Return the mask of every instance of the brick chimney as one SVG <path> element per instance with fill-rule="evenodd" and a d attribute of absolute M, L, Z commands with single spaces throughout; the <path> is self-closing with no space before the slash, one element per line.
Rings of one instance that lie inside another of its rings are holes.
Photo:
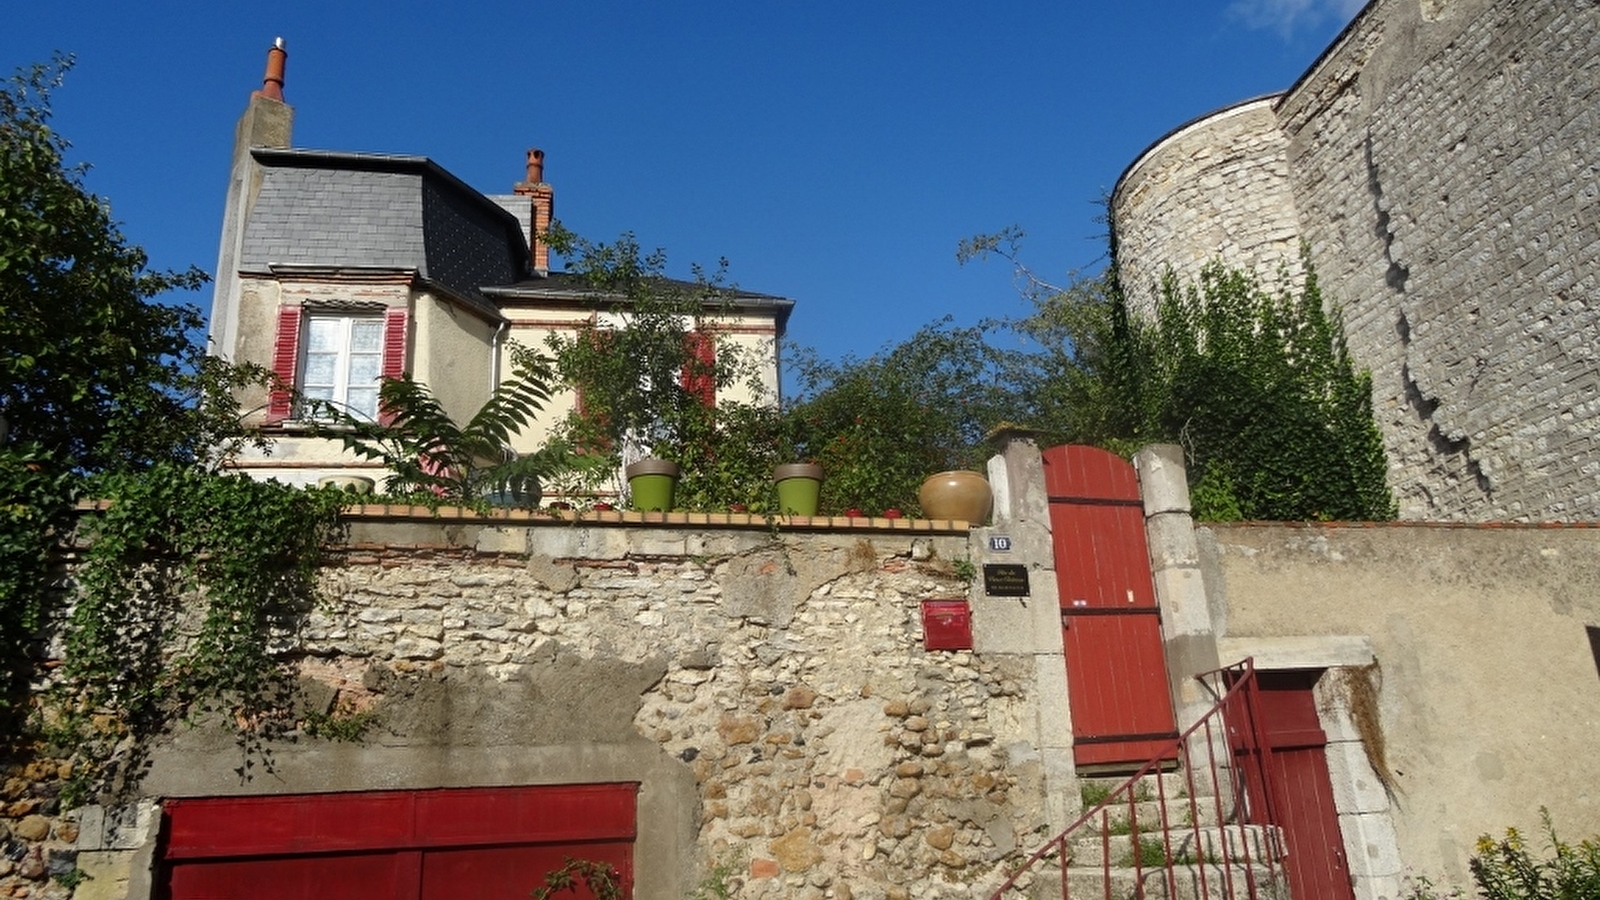
<path fill-rule="evenodd" d="M 526 179 L 513 185 L 514 194 L 529 197 L 532 205 L 532 219 L 529 237 L 533 269 L 540 273 L 549 273 L 549 248 L 544 238 L 549 228 L 553 215 L 553 187 L 544 181 L 544 152 L 537 148 L 527 150 L 526 163 Z"/>

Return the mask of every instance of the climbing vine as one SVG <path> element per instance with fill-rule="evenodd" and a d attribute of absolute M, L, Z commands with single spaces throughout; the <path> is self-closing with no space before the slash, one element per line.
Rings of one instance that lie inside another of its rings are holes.
<path fill-rule="evenodd" d="M 1357 368 L 1348 350 L 1337 305 L 1325 298 L 1307 252 L 1302 253 L 1303 282 L 1270 289 L 1251 273 L 1214 262 L 1204 267 L 1195 281 L 1182 283 L 1169 271 L 1159 286 L 1154 309 L 1131 309 L 1119 279 L 1114 239 L 1107 268 L 1096 276 L 1075 278 L 1064 288 L 1044 282 L 1018 260 L 1021 231 L 1012 229 L 963 241 L 957 257 L 964 261 L 995 255 L 1012 262 L 1021 293 L 1036 306 L 1032 314 L 1011 324 L 1021 338 L 1039 348 L 1003 357 L 1006 381 L 1018 387 L 1016 418 L 1041 430 L 1049 441 L 1095 444 L 1126 455 L 1149 443 L 1178 443 L 1184 447 L 1195 517 L 1204 520 L 1388 520 L 1398 512 L 1386 482 L 1387 460 L 1372 409 L 1370 374 Z"/>
<path fill-rule="evenodd" d="M 301 491 L 236 475 L 219 475 L 180 465 L 162 464 L 140 473 L 108 475 L 94 480 L 94 494 L 110 501 L 104 512 L 83 522 L 83 560 L 76 574 L 75 604 L 66 622 L 64 661 L 39 715 L 40 734 L 74 759 L 81 789 L 105 791 L 127 786 L 141 773 L 149 741 L 179 721 L 221 722 L 234 730 L 246 751 L 261 751 L 264 742 L 289 728 L 293 675 L 286 654 L 300 619 L 312 608 L 320 551 L 335 525 L 340 496 L 333 491 Z M 248 778 L 261 756 L 246 752 L 238 772 Z"/>
<path fill-rule="evenodd" d="M 59 539 L 70 529 L 73 478 L 48 465 L 34 447 L 0 447 L 0 735 L 16 735 L 21 731 L 20 722 L 27 708 L 27 692 L 39 651 L 37 637 L 48 616 L 59 587 L 52 573 L 52 553 Z"/>

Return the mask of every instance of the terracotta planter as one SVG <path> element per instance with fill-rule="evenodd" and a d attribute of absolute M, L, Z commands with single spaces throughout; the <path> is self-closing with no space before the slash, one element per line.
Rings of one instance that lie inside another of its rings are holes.
<path fill-rule="evenodd" d="M 814 464 L 797 463 L 776 466 L 774 471 L 779 503 L 779 512 L 785 515 L 804 515 L 809 516 L 817 514 L 820 498 L 820 489 L 823 477 L 822 467 Z"/>
<path fill-rule="evenodd" d="M 681 467 L 673 462 L 648 456 L 626 467 L 625 474 L 628 481 L 632 508 L 636 511 L 668 511 L 672 510 L 676 484 L 681 474 Z"/>
<path fill-rule="evenodd" d="M 987 521 L 992 505 L 992 493 L 987 480 L 979 473 L 963 470 L 955 470 L 935 474 L 924 481 L 918 495 L 924 518 L 958 520 L 981 526 Z"/>

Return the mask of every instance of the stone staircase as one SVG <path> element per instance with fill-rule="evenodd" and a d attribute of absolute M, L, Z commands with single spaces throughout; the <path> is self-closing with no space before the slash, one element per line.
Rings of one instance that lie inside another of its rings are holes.
<path fill-rule="evenodd" d="M 1035 867 L 1004 896 L 1026 897 L 1030 900 L 1255 900 L 1290 900 L 1279 851 L 1282 841 L 1275 827 L 1235 823 L 1231 802 L 1211 791 L 1198 790 L 1190 797 L 1186 778 L 1182 774 L 1145 775 L 1130 783 L 1125 779 L 1083 778 L 1086 812 L 1103 800 L 1107 804 L 1064 840 L 1068 864 L 1063 882 L 1058 852 Z"/>
<path fill-rule="evenodd" d="M 1080 776 L 1083 814 L 1026 859 L 990 895 L 993 900 L 1012 898 L 1076 900 L 1290 900 L 1282 831 L 1265 816 L 1266 806 L 1244 815 L 1248 802 L 1241 782 L 1246 771 L 1251 783 L 1263 783 L 1265 747 L 1249 701 L 1256 682 L 1249 660 L 1215 674 L 1224 676 L 1217 703 L 1159 756 L 1146 763 L 1134 777 Z"/>
<path fill-rule="evenodd" d="M 1107 797 L 1110 803 L 1069 840 L 1066 897 L 1109 898 L 1113 900 L 1217 900 L 1290 900 L 1281 865 L 1281 837 L 1275 827 L 1238 824 L 1234 801 L 1202 787 L 1189 795 L 1189 779 L 1179 772 L 1145 776 L 1131 783 L 1131 798 L 1111 796 L 1126 779 L 1086 778 L 1082 782 L 1086 798 Z M 1056 866 L 1049 881 L 1059 885 L 1060 871 Z M 1046 891 L 1045 896 L 1060 896 L 1057 891 Z"/>

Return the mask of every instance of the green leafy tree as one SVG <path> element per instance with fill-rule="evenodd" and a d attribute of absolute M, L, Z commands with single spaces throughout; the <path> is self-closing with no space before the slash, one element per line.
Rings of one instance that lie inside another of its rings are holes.
<path fill-rule="evenodd" d="M 199 287 L 207 278 L 200 270 L 152 271 L 143 250 L 128 243 L 110 216 L 108 204 L 85 187 L 86 166 L 65 163 L 69 143 L 51 127 L 50 97 L 72 65 L 69 58 L 24 68 L 0 85 L 0 745 L 29 737 L 20 714 L 27 712 L 28 687 L 44 649 L 43 632 L 57 626 L 67 589 L 52 566 L 52 551 L 77 521 L 71 500 L 84 491 L 99 491 L 89 479 L 108 476 L 132 478 L 177 467 L 208 479 L 240 444 L 256 438 L 242 428 L 232 388 L 268 380 L 267 371 L 205 357 L 201 314 L 193 307 L 154 302 L 164 291 Z M 259 520 L 236 510 L 236 518 L 197 525 L 217 530 L 242 521 L 259 528 Z"/>
<path fill-rule="evenodd" d="M 71 66 L 70 58 L 25 68 L 0 87 L 0 349 L 0 411 L 10 444 L 87 471 L 147 466 L 159 460 L 215 461 L 240 435 L 230 387 L 267 378 L 260 368 L 232 366 L 204 355 L 202 317 L 195 307 L 150 302 L 167 290 L 197 288 L 208 279 L 200 270 L 150 271 L 144 251 L 128 243 L 110 216 L 109 204 L 89 192 L 83 182 L 86 166 L 65 164 L 68 142 L 50 126 L 50 96 Z"/>
<path fill-rule="evenodd" d="M 775 424 L 768 410 L 774 403 L 760 377 L 760 360 L 702 324 L 727 309 L 735 290 L 726 283 L 726 259 L 710 272 L 696 265 L 688 282 L 667 277 L 664 251 L 645 252 L 630 233 L 611 243 L 592 242 L 556 226 L 549 235 L 551 247 L 568 260 L 570 270 L 585 284 L 591 306 L 618 324 L 615 328 L 597 318 L 569 334 L 553 333 L 546 343 L 561 381 L 577 392 L 580 403 L 559 429 L 564 440 L 587 455 L 607 460 L 596 472 L 618 472 L 624 459 L 647 454 L 678 462 L 686 470 L 679 494 L 684 504 L 713 509 L 733 503 L 760 505 L 770 478 L 768 439 Z M 727 400 L 725 389 L 741 384 L 750 402 Z M 521 347 L 515 356 L 522 360 L 535 351 Z"/>
<path fill-rule="evenodd" d="M 925 326 L 907 340 L 864 359 L 823 360 L 810 350 L 796 350 L 793 365 L 802 394 L 787 412 L 799 456 L 823 465 L 825 473 L 821 506 L 826 513 L 856 507 L 871 515 L 892 507 L 918 514 L 917 491 L 924 478 L 939 471 L 977 467 L 989 453 L 983 439 L 986 431 L 1015 413 L 1016 401 L 1002 379 L 1003 355 L 988 344 L 983 327 L 956 327 L 949 318 Z"/>

